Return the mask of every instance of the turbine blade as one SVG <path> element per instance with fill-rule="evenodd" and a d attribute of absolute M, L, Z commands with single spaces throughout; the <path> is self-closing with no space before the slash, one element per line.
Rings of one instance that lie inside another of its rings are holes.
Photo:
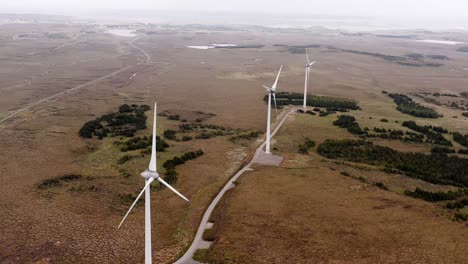
<path fill-rule="evenodd" d="M 277 85 L 281 72 L 283 66 L 282 64 L 280 68 L 276 79 L 275 82 L 272 87 L 271 90 L 274 91 L 276 90 Z"/>
<path fill-rule="evenodd" d="M 310 65 L 310 62 L 308 52 L 308 50 L 309 49 L 305 48 L 307 60 L 308 65 Z"/>
<path fill-rule="evenodd" d="M 151 184 L 154 179 L 155 178 L 149 178 L 146 183 L 144 187 L 140 193 L 137 197 L 134 202 L 129 209 L 120 223 L 118 227 L 119 230 L 120 228 L 128 216 L 129 214 L 133 209 L 145 191 L 147 187 Z"/>
<path fill-rule="evenodd" d="M 180 197 L 186 201 L 189 202 L 189 200 L 175 189 L 166 182 L 161 178 L 159 176 L 158 181 L 160 182 L 175 193 Z"/>
<path fill-rule="evenodd" d="M 149 171 L 155 172 L 157 170 L 156 151 L 156 143 L 157 145 L 156 138 L 156 128 L 157 108 L 157 104 L 155 101 L 154 108 L 154 118 L 153 125 L 152 144 L 152 149 L 150 162 L 149 167 Z"/>
<path fill-rule="evenodd" d="M 315 64 L 317 62 L 315 61 L 311 62 L 313 63 L 309 63 L 309 66 L 311 66 Z"/>
<path fill-rule="evenodd" d="M 264 85 L 263 86 L 269 93 L 271 90 L 271 88 Z"/>
<path fill-rule="evenodd" d="M 278 111 L 277 107 L 276 96 L 274 92 L 273 95 L 273 96 L 276 113 L 276 116 L 278 116 Z"/>

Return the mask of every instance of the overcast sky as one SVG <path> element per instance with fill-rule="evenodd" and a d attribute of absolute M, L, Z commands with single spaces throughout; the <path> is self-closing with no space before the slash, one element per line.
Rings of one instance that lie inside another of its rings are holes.
<path fill-rule="evenodd" d="M 220 0 L 0 0 L 0 12 L 30 12 L 36 10 L 49 10 L 54 11 L 62 9 L 81 9 L 85 8 L 96 9 L 116 9 L 167 10 L 214 11 L 229 11 L 256 12 L 260 11 L 280 13 L 285 12 L 293 13 L 295 12 L 315 14 L 326 14 L 368 16 L 435 16 L 448 18 L 453 17 L 468 17 L 468 0 L 280 0 L 236 0 L 232 1 Z"/>

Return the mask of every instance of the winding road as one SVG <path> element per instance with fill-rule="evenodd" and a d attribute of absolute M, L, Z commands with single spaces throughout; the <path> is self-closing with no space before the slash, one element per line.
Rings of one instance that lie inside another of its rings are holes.
<path fill-rule="evenodd" d="M 202 238 L 210 218 L 211 214 L 226 192 L 234 186 L 234 183 L 244 172 L 254 170 L 250 167 L 256 163 L 258 159 L 262 156 L 269 155 L 264 153 L 263 149 L 266 143 L 266 139 L 257 149 L 254 156 L 251 161 L 234 175 L 226 184 L 213 200 L 205 212 L 199 226 L 194 239 L 192 243 L 188 249 L 183 256 L 173 264 L 196 264 L 200 263 L 192 259 L 193 256 L 197 249 L 201 248 L 205 248 L 207 247 L 202 245 L 208 243 L 202 239 Z M 273 138 L 282 126 L 290 114 L 295 112 L 300 108 L 294 108 L 288 112 L 284 116 L 275 128 L 270 137 Z"/>

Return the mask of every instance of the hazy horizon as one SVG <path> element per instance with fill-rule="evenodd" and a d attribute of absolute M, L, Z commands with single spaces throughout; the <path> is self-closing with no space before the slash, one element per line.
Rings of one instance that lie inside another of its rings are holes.
<path fill-rule="evenodd" d="M 232 12 L 298 13 L 302 14 L 307 13 L 313 14 L 334 15 L 405 17 L 466 17 L 465 11 L 468 7 L 468 2 L 460 0 L 448 0 L 444 1 L 426 0 L 407 1 L 403 0 L 383 0 L 378 2 L 367 0 L 348 1 L 344 0 L 331 0 L 327 1 L 309 0 L 273 1 L 261 0 L 254 1 L 240 0 L 233 3 L 213 0 L 202 0 L 196 1 L 184 0 L 162 1 L 140 0 L 129 1 L 119 0 L 102 0 L 98 1 L 84 0 L 71 0 L 67 1 L 49 0 L 40 1 L 28 0 L 7 1 L 1 0 L 0 12 L 8 11 L 17 12 L 36 10 L 46 11 L 87 10 L 147 10 L 160 11 L 164 10 L 177 11 L 197 11 L 210 12 L 227 11 Z"/>
<path fill-rule="evenodd" d="M 8 2 L 1 0 L 0 13 L 64 15 L 95 21 L 111 21 L 186 24 L 243 24 L 282 27 L 304 27 L 323 26 L 329 28 L 340 28 L 352 30 L 422 29 L 431 29 L 438 30 L 453 29 L 464 30 L 468 29 L 468 19 L 463 11 L 468 8 L 468 4 L 458 0 L 436 1 L 414 1 L 409 3 L 403 0 L 381 1 L 376 6 L 374 1 L 366 0 L 360 0 L 351 2 L 343 0 L 332 0 L 324 2 L 314 0 L 268 1 L 264 0 L 254 1 L 239 0 L 234 3 L 227 3 L 211 0 L 190 1 L 186 0 L 164 1 L 135 0 L 130 2 L 121 0 L 113 1 L 108 0 L 96 1 L 85 0 L 79 1 L 75 0 L 67 1 L 48 0 L 39 2 L 30 0 L 20 0 L 13 2 Z"/>

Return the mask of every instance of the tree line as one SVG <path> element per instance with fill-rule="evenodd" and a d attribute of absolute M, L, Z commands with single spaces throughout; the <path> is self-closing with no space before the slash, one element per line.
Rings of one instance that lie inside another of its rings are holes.
<path fill-rule="evenodd" d="M 358 102 L 348 99 L 338 98 L 322 96 L 308 95 L 306 101 L 307 99 L 307 105 L 315 107 L 328 108 L 332 111 L 333 109 L 337 111 L 356 110 L 360 110 L 360 107 L 358 106 Z M 304 95 L 299 93 L 279 92 L 275 94 L 276 96 L 278 106 L 293 105 L 302 105 L 303 101 Z M 264 100 L 266 103 L 268 100 L 268 95 L 265 95 Z"/>
<path fill-rule="evenodd" d="M 416 117 L 427 118 L 437 118 L 441 117 L 441 115 L 437 113 L 434 109 L 426 107 L 413 101 L 409 96 L 402 94 L 388 94 L 388 96 L 392 98 L 397 106 L 397 110 L 403 113 L 411 115 Z"/>
<path fill-rule="evenodd" d="M 327 140 L 318 146 L 317 150 L 319 154 L 327 158 L 334 159 L 341 159 L 353 162 L 357 162 L 380 166 L 385 166 L 389 171 L 398 170 L 411 177 L 418 178 L 426 181 L 439 184 L 447 184 L 468 187 L 468 159 L 436 153 L 429 154 L 417 153 L 409 153 L 399 152 L 390 148 L 376 145 L 369 141 L 361 140 Z"/>

